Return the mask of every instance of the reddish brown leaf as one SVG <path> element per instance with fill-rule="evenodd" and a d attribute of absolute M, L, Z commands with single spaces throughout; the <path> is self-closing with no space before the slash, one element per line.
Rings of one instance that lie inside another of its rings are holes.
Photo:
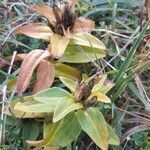
<path fill-rule="evenodd" d="M 52 33 L 51 29 L 47 26 L 40 23 L 29 23 L 29 24 L 19 27 L 13 32 L 16 34 L 24 34 L 31 37 L 41 39 L 48 41 L 50 41 L 50 36 L 51 38 Z"/>
<path fill-rule="evenodd" d="M 46 5 L 42 4 L 37 4 L 39 5 L 35 5 L 31 7 L 40 14 L 47 18 L 52 25 L 54 25 L 54 24 L 56 21 L 55 14 L 54 16 L 53 8 L 50 7 Z"/>
<path fill-rule="evenodd" d="M 87 32 L 91 32 L 95 27 L 95 22 L 91 20 L 83 18 L 84 17 L 81 17 L 77 18 L 77 19 L 73 28 L 73 33 Z"/>
<path fill-rule="evenodd" d="M 10 61 L 12 58 L 12 56 L 11 56 L 4 58 L 5 57 L 0 57 L 0 68 L 7 66 L 5 65 L 10 65 Z M 23 61 L 26 55 L 27 54 L 17 54 L 15 58 L 15 61 Z"/>
<path fill-rule="evenodd" d="M 54 7 L 53 10 L 54 16 L 55 14 L 56 22 L 59 23 L 60 23 L 62 18 L 62 10 L 58 7 Z"/>
<path fill-rule="evenodd" d="M 70 6 L 75 6 L 73 5 L 77 4 L 77 0 L 68 0 L 69 7 Z"/>
<path fill-rule="evenodd" d="M 149 20 L 150 18 L 150 1 L 148 0 L 146 0 L 146 5 L 145 3 L 146 7 Z"/>
<path fill-rule="evenodd" d="M 32 74 L 37 65 L 41 62 L 41 60 L 49 56 L 50 55 L 48 51 L 43 51 L 45 50 L 36 49 L 38 50 L 34 50 L 29 53 L 24 60 L 21 66 L 20 71 L 18 76 L 17 85 L 17 91 L 18 95 L 20 95 L 21 97 L 22 94 L 27 88 L 32 76 Z"/>
<path fill-rule="evenodd" d="M 39 65 L 37 72 L 37 80 L 33 89 L 33 92 L 32 93 L 34 94 L 51 86 L 54 80 L 55 75 L 55 71 L 53 63 L 45 60 L 43 60 Z"/>
<path fill-rule="evenodd" d="M 10 65 L 10 62 L 7 60 L 8 59 L 1 56 L 0 57 L 0 68 L 1 68 L 7 65 Z"/>
<path fill-rule="evenodd" d="M 28 55 L 24 54 L 17 54 L 15 58 L 15 61 L 23 61 L 26 57 Z M 10 58 L 11 60 L 11 57 Z"/>

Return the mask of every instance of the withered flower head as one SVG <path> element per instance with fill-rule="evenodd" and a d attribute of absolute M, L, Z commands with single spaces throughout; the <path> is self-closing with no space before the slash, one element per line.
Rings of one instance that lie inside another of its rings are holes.
<path fill-rule="evenodd" d="M 44 4 L 35 5 L 31 7 L 32 9 L 40 14 L 46 18 L 47 18 L 48 22 L 48 26 L 41 23 L 30 23 L 24 26 L 20 27 L 19 27 L 15 30 L 15 34 L 24 34 L 28 36 L 45 40 L 49 42 L 48 49 L 50 51 L 52 58 L 56 58 L 58 59 L 62 57 L 68 45 L 80 45 L 86 47 L 92 47 L 92 49 L 97 49 L 101 50 L 99 52 L 102 57 L 106 56 L 105 55 L 105 47 L 103 43 L 101 41 L 90 34 L 88 33 L 91 32 L 95 27 L 95 22 L 91 20 L 83 18 L 84 17 L 77 17 L 75 10 L 75 6 L 77 2 L 76 0 L 68 0 L 68 2 L 61 7 L 56 6 L 52 7 L 50 7 Z"/>
<path fill-rule="evenodd" d="M 76 21 L 77 17 L 75 12 L 72 7 L 74 6 L 71 6 L 67 4 L 66 4 L 63 9 L 62 12 L 56 5 L 53 9 L 54 14 L 56 19 L 56 22 L 54 26 L 49 22 L 49 24 L 53 32 L 60 35 L 65 35 L 64 33 L 68 30 L 70 30 L 71 31 Z"/>
<path fill-rule="evenodd" d="M 74 101 L 78 103 L 79 102 L 83 103 L 86 108 L 89 104 L 93 104 L 93 101 L 95 104 L 95 100 L 98 101 L 106 103 L 111 103 L 110 99 L 106 96 L 106 94 L 114 85 L 114 83 L 109 80 L 107 80 L 107 75 L 105 74 L 101 74 L 99 71 L 98 73 L 90 77 L 82 78 L 82 80 L 80 81 L 74 81 L 65 77 L 60 77 L 61 82 L 67 87 L 68 87 L 74 96 Z M 67 83 L 72 83 L 73 86 L 68 86 L 71 85 Z"/>
<path fill-rule="evenodd" d="M 78 19 L 75 10 L 75 4 L 77 3 L 76 0 L 69 0 L 68 3 L 67 3 L 61 7 L 56 6 L 52 7 L 50 7 L 46 5 L 40 4 L 41 5 L 36 5 L 32 6 L 33 9 L 48 19 L 49 25 L 49 26 L 53 32 L 62 36 L 65 35 L 82 32 L 91 32 L 92 29 L 95 28 L 95 24 L 94 21 L 80 17 Z"/>

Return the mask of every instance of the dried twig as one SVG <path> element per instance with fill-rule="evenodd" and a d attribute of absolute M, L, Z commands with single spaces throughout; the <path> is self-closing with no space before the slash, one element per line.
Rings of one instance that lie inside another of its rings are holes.
<path fill-rule="evenodd" d="M 7 91 L 7 85 L 5 85 L 2 90 L 2 95 L 3 93 L 2 100 L 1 114 L 1 118 L 0 119 L 5 122 L 4 119 L 5 118 L 4 115 L 4 109 L 5 103 L 7 99 L 6 93 Z M 14 51 L 13 54 L 10 65 L 8 71 L 8 75 L 11 73 L 12 68 L 15 58 L 15 57 L 17 53 L 17 51 Z M 3 124 L 1 124 L 0 127 L 0 144 L 2 144 L 2 142 L 5 138 L 4 139 L 4 134 L 2 134 L 6 132 L 3 132 L 6 130 L 4 129 L 3 128 Z M 7 78 L 6 80 L 8 80 L 8 76 Z"/>

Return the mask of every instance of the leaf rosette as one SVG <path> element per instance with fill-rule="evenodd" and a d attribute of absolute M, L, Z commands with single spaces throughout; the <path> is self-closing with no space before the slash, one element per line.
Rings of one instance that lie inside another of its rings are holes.
<path fill-rule="evenodd" d="M 84 17 L 77 17 L 76 13 L 75 12 L 75 7 L 76 1 L 72 2 L 68 1 L 69 2 L 60 8 L 57 6 L 53 7 L 53 8 L 48 6 L 44 4 L 40 4 L 32 6 L 31 5 L 31 9 L 37 12 L 48 20 L 48 25 L 45 25 L 41 23 L 30 23 L 26 25 L 17 28 L 14 32 L 16 34 L 24 34 L 31 37 L 35 38 L 42 39 L 49 42 L 48 49 L 50 52 L 52 57 L 57 59 L 61 58 L 61 61 L 65 62 L 78 63 L 83 63 L 88 62 L 93 61 L 100 58 L 105 57 L 106 53 L 105 50 L 106 49 L 103 43 L 92 35 L 90 33 L 95 27 L 95 22 L 91 20 L 83 18 Z M 80 56 L 80 59 L 76 59 L 79 58 L 75 56 Z M 74 59 L 72 59 L 72 55 L 74 55 Z M 91 59 L 88 58 L 90 57 Z"/>
<path fill-rule="evenodd" d="M 59 77 L 61 82 L 71 91 L 69 92 L 61 88 L 55 87 L 50 88 L 35 94 L 29 97 L 25 97 L 23 101 L 17 101 L 13 106 L 14 114 L 20 112 L 29 115 L 32 113 L 37 117 L 44 117 L 45 119 L 44 134 L 44 138 L 39 141 L 33 141 L 27 140 L 28 144 L 35 146 L 55 147 L 56 149 L 60 147 L 65 147 L 77 138 L 82 130 L 86 132 L 97 145 L 103 150 L 108 150 L 108 144 L 119 145 L 119 140 L 117 136 L 113 130 L 111 126 L 106 123 L 104 117 L 100 111 L 92 105 L 96 102 L 94 101 L 106 103 L 111 103 L 110 99 L 105 95 L 113 86 L 113 83 L 107 80 L 107 76 L 98 73 L 91 77 L 80 80 L 82 81 L 66 78 L 68 77 Z"/>

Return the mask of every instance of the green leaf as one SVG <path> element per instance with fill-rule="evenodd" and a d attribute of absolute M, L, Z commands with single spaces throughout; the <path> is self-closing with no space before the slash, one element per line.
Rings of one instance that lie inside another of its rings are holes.
<path fill-rule="evenodd" d="M 59 125 L 55 131 L 53 135 L 52 137 L 51 135 L 51 140 L 47 143 L 55 145 L 59 145 L 63 147 L 67 146 L 69 144 L 79 136 L 80 132 L 81 131 L 80 126 L 77 119 L 76 115 L 73 113 L 70 114 L 63 119 L 59 124 Z"/>
<path fill-rule="evenodd" d="M 9 80 L 7 86 L 7 90 L 9 91 L 13 91 L 15 89 L 17 81 L 17 80 L 16 76 L 15 78 Z"/>
<path fill-rule="evenodd" d="M 98 83 L 92 88 L 92 92 L 97 92 L 101 89 L 103 85 L 105 80 L 106 80 L 107 76 L 108 75 L 103 75 Z"/>
<path fill-rule="evenodd" d="M 99 49 L 99 51 L 102 51 L 100 52 L 105 53 L 106 48 L 104 44 L 104 42 L 103 44 L 100 40 L 89 33 L 76 33 L 78 34 L 74 34 L 71 38 L 72 42 L 71 40 L 72 44 L 83 46 L 89 47 L 95 49 Z"/>
<path fill-rule="evenodd" d="M 50 117 L 53 115 L 50 113 L 44 114 L 46 113 L 41 112 L 43 113 L 37 113 L 37 112 L 35 113 L 31 112 L 27 112 L 23 109 L 19 108 L 20 109 L 15 109 L 16 104 L 21 103 L 21 101 L 25 103 L 34 103 L 32 102 L 37 103 L 35 102 L 39 103 L 40 102 L 35 100 L 35 98 L 34 100 L 32 96 L 27 96 L 22 98 L 18 98 L 16 99 L 11 101 L 10 105 L 11 109 L 11 113 L 9 110 L 9 108 L 6 104 L 5 109 L 5 114 L 9 115 L 10 116 L 14 116 L 18 118 L 34 118 L 36 117 L 41 118 L 45 117 L 45 115 L 49 116 Z"/>
<path fill-rule="evenodd" d="M 111 126 L 108 124 L 107 123 L 108 134 L 109 138 L 108 139 L 108 143 L 112 145 L 119 145 L 120 143 L 120 141 L 118 137 Z"/>
<path fill-rule="evenodd" d="M 34 121 L 30 122 L 27 122 L 23 124 L 23 129 L 22 133 L 23 137 L 26 141 L 28 139 L 32 140 L 36 140 L 37 139 L 39 135 L 40 129 L 37 122 L 32 122 Z"/>
<path fill-rule="evenodd" d="M 107 150 L 108 148 L 108 137 L 107 126 L 104 118 L 102 114 L 97 108 L 92 108 L 92 107 L 85 110 L 78 110 L 77 112 L 77 116 L 80 124 L 84 132 L 85 131 L 87 133 L 96 144 L 97 145 L 103 150 Z"/>
<path fill-rule="evenodd" d="M 44 145 L 44 150 L 59 150 L 60 148 L 60 146 L 56 146 L 46 145 L 45 147 Z"/>
<path fill-rule="evenodd" d="M 56 77 L 58 77 L 62 76 L 73 80 L 80 81 L 81 79 L 81 72 L 75 68 L 72 67 L 65 64 L 60 63 L 56 63 L 54 64 Z"/>
<path fill-rule="evenodd" d="M 18 102 L 16 105 L 15 103 L 14 110 L 17 110 L 23 112 L 32 113 L 30 112 L 35 113 L 44 113 L 46 112 L 51 113 L 53 112 L 56 105 L 57 104 L 52 102 L 50 103 L 51 102 L 47 103 L 42 103 L 32 98 L 28 97 L 26 97 L 26 101 Z"/>
<path fill-rule="evenodd" d="M 103 50 L 105 49 L 104 44 L 100 43 L 102 42 L 97 42 L 99 41 L 97 38 L 95 42 L 95 37 L 93 36 L 91 34 L 89 39 L 89 34 L 88 36 L 84 36 L 83 38 L 79 36 L 75 37 L 79 40 L 75 40 L 77 41 L 72 43 L 76 43 L 76 45 L 70 44 L 65 51 L 64 55 L 63 56 L 60 60 L 61 62 L 76 63 L 83 63 L 92 62 L 98 59 L 102 58 L 106 56 L 106 52 Z M 90 37 L 92 36 L 92 38 Z"/>
<path fill-rule="evenodd" d="M 113 82 L 109 80 L 105 80 L 104 85 L 103 84 L 99 91 L 100 92 L 104 94 L 106 94 L 114 85 L 114 83 Z"/>
<path fill-rule="evenodd" d="M 72 91 L 70 92 L 75 92 L 76 88 L 76 86 L 77 82 L 73 80 L 69 79 L 65 77 L 60 77 L 60 81 L 67 87 Z"/>
<path fill-rule="evenodd" d="M 56 107 L 55 108 L 54 114 L 53 117 L 53 122 L 57 122 L 58 121 L 68 114 L 69 113 L 75 110 L 82 108 L 84 106 L 80 103 L 75 103 L 73 99 L 66 99 L 68 98 L 64 99 L 59 102 L 58 103 Z"/>
<path fill-rule="evenodd" d="M 58 102 L 59 101 L 65 98 L 73 98 L 73 97 L 70 93 L 63 89 L 57 87 L 54 87 L 47 89 L 40 92 L 34 95 L 33 94 L 34 99 L 35 99 L 40 102 L 43 103 L 48 103 L 48 104 L 50 103 L 54 105 L 56 105 Z"/>
<path fill-rule="evenodd" d="M 39 141 L 27 141 L 30 145 L 37 146 L 48 145 L 59 146 L 64 147 L 68 145 L 78 137 L 81 131 L 80 126 L 76 117 L 75 113 L 70 113 L 70 114 L 65 117 L 65 118 L 60 121 L 56 123 L 49 124 L 49 122 L 45 122 L 44 129 L 45 130 L 44 132 L 46 137 L 43 140 Z"/>
<path fill-rule="evenodd" d="M 119 82 L 122 77 L 124 73 L 128 68 L 130 65 L 134 55 L 137 49 L 137 48 L 141 42 L 142 39 L 143 41 L 143 38 L 147 30 L 149 25 L 150 25 L 150 20 L 148 21 L 147 22 L 143 28 L 143 29 L 139 35 L 139 36 L 136 40 L 128 53 L 128 54 L 125 60 L 122 64 L 119 71 L 116 76 L 115 78 L 116 82 Z"/>
<path fill-rule="evenodd" d="M 86 99 L 90 100 L 94 97 L 96 97 L 97 101 L 105 103 L 111 103 L 111 102 L 110 98 L 106 96 L 106 95 L 99 92 L 95 92 L 91 93 L 91 95 Z"/>

